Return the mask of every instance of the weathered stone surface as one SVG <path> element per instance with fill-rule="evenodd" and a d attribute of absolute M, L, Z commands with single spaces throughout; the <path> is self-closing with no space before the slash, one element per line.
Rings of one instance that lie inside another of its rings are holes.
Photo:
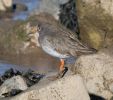
<path fill-rule="evenodd" d="M 70 75 L 72 76 L 68 76 L 64 78 L 60 79 L 56 81 L 54 81 L 50 83 L 50 81 L 45 80 L 45 83 L 43 79 L 39 84 L 38 84 L 34 86 L 29 90 L 27 90 L 27 91 L 12 98 L 9 99 L 5 98 L 8 100 L 90 100 L 90 99 L 87 92 L 85 86 L 84 88 L 84 84 L 83 81 L 81 77 L 77 75 Z"/>
<path fill-rule="evenodd" d="M 7 8 L 12 6 L 12 0 L 0 0 L 0 9 L 1 11 L 5 11 Z"/>
<path fill-rule="evenodd" d="M 13 89 L 27 90 L 25 89 L 27 89 L 27 85 L 25 81 L 22 77 L 18 75 L 19 76 L 15 76 L 11 78 L 6 80 L 0 87 L 0 97 L 4 97 L 2 94 L 9 92 Z"/>
<path fill-rule="evenodd" d="M 83 0 L 83 2 L 88 4 L 92 6 L 99 6 L 105 10 L 105 13 L 107 13 L 113 16 L 113 1 L 111 0 Z"/>
<path fill-rule="evenodd" d="M 76 74 L 80 74 L 85 80 L 86 85 L 89 92 L 90 93 L 92 93 L 103 97 L 107 99 L 108 100 L 110 99 L 113 94 L 113 52 L 112 55 L 104 52 L 99 52 L 99 53 L 92 55 L 85 56 L 81 56 L 76 62 L 74 68 L 72 69 Z M 108 50 L 107 52 L 109 52 Z"/>
<path fill-rule="evenodd" d="M 112 35 L 113 31 L 113 23 L 112 25 L 113 18 L 111 17 L 113 14 L 112 15 L 113 10 L 110 10 L 113 8 L 112 1 L 108 0 L 76 0 L 76 4 L 77 8 L 78 19 L 80 31 L 80 36 L 82 40 L 83 41 L 90 45 L 91 46 L 98 49 L 99 48 L 106 46 L 108 46 L 112 45 L 113 37 L 113 33 Z"/>

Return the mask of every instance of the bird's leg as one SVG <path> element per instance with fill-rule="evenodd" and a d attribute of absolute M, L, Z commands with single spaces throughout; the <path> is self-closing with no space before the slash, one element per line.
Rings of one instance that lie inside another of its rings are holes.
<path fill-rule="evenodd" d="M 61 62 L 60 67 L 60 71 L 61 73 L 64 69 L 64 60 L 62 59 L 60 59 L 60 64 Z"/>
<path fill-rule="evenodd" d="M 60 72 L 59 72 L 57 77 L 60 78 L 62 78 L 68 70 L 68 68 L 66 67 L 64 67 L 64 63 L 65 63 L 63 59 L 60 59 L 61 64 L 60 67 Z"/>
<path fill-rule="evenodd" d="M 47 77 L 51 80 L 55 80 L 63 77 L 68 70 L 68 68 L 66 67 L 64 67 L 64 60 L 62 58 L 60 61 L 60 64 L 61 62 L 58 74 L 54 76 L 50 77 Z"/>

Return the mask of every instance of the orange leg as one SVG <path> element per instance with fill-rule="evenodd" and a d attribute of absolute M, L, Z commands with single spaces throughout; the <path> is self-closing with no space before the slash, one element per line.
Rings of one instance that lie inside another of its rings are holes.
<path fill-rule="evenodd" d="M 60 72 L 61 72 L 65 69 L 64 66 L 64 60 L 62 59 L 60 59 L 61 64 L 60 65 Z"/>
<path fill-rule="evenodd" d="M 61 64 L 60 65 L 60 69 L 58 70 L 60 70 L 58 74 L 52 77 L 48 77 L 52 80 L 55 80 L 59 78 L 62 78 L 68 70 L 67 67 L 64 67 L 64 60 L 62 59 L 60 59 Z"/>

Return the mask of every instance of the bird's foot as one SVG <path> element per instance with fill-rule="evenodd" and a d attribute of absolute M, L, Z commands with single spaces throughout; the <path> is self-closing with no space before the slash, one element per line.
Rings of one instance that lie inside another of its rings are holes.
<path fill-rule="evenodd" d="M 64 70 L 61 71 L 56 75 L 48 77 L 48 79 L 53 81 L 61 78 L 64 77 L 64 76 L 68 70 L 67 66 L 66 68 L 65 66 Z"/>
<path fill-rule="evenodd" d="M 66 67 L 64 67 L 64 70 L 60 71 L 58 74 L 58 78 L 60 78 L 64 77 L 64 76 L 68 70 L 68 68 Z"/>

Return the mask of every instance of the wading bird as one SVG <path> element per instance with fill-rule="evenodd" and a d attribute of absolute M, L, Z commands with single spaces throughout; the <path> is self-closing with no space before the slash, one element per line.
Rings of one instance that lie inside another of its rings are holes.
<path fill-rule="evenodd" d="M 52 15 L 46 13 L 42 13 L 37 16 L 37 29 L 35 28 L 36 33 L 38 38 L 37 42 L 39 42 L 36 44 L 40 44 L 40 46 L 42 49 L 43 50 L 48 54 L 55 57 L 59 58 L 61 62 L 61 64 L 59 68 L 59 72 L 57 76 L 56 74 L 56 78 L 63 77 L 64 74 L 66 73 L 67 69 L 68 68 L 64 67 L 64 63 L 65 59 L 73 56 L 76 57 L 78 57 L 82 55 L 92 54 L 96 52 L 96 50 L 92 48 L 90 48 L 87 46 L 86 46 L 80 42 L 75 34 L 75 33 L 72 32 L 63 26 L 57 21 L 56 21 Z"/>

